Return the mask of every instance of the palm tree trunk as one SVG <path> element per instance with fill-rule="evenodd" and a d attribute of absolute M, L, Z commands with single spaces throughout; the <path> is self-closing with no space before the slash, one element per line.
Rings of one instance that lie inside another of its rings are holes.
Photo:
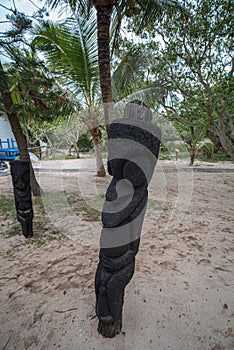
<path fill-rule="evenodd" d="M 100 146 L 98 134 L 98 128 L 94 128 L 90 131 L 93 139 L 94 148 L 96 156 L 97 175 L 99 177 L 105 177 L 106 175 L 106 173 L 102 158 Z"/>
<path fill-rule="evenodd" d="M 193 166 L 195 159 L 196 151 L 192 149 L 191 151 L 190 149 L 190 161 L 189 166 Z"/>
<path fill-rule="evenodd" d="M 100 83 L 102 95 L 102 99 L 104 108 L 104 115 L 107 131 L 110 123 L 113 118 L 114 110 L 113 106 L 112 93 L 111 81 L 110 60 L 110 50 L 109 46 L 110 42 L 110 24 L 111 16 L 113 8 L 113 0 L 105 1 L 101 0 L 92 1 L 97 11 L 97 27 L 98 49 L 98 55 L 99 69 Z"/>
<path fill-rule="evenodd" d="M 13 133 L 18 146 L 20 152 L 20 156 L 22 160 L 29 160 L 30 170 L 30 182 L 32 193 L 36 196 L 40 196 L 41 190 L 39 185 L 35 177 L 35 174 L 31 162 L 28 151 L 26 139 L 22 131 L 22 129 L 16 112 L 13 111 L 13 103 L 7 82 L 6 77 L 1 61 L 0 62 L 0 90 L 3 102 L 11 127 Z"/>

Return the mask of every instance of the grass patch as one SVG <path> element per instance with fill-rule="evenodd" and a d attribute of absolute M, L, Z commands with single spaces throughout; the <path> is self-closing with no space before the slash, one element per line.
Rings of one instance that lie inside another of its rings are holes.
<path fill-rule="evenodd" d="M 215 153 L 210 157 L 205 157 L 205 156 L 201 154 L 197 154 L 196 157 L 196 159 L 203 161 L 210 162 L 228 161 L 229 161 L 233 160 L 227 155 L 223 153 Z"/>
<path fill-rule="evenodd" d="M 48 232 L 44 233 L 46 232 L 36 233 L 34 231 L 34 235 L 31 239 L 25 240 L 24 244 L 27 245 L 34 245 L 41 246 L 50 241 L 65 239 L 66 237 L 57 230 L 53 230 L 55 231 Z"/>
<path fill-rule="evenodd" d="M 33 197 L 33 208 L 34 212 L 33 227 L 34 234 L 33 238 L 29 240 L 25 240 L 24 244 L 32 244 L 41 245 L 47 242 L 47 241 L 58 240 L 65 238 L 58 230 L 54 230 L 53 226 L 51 224 L 49 219 L 46 215 L 42 199 L 41 197 Z M 0 196 L 0 233 L 7 237 L 11 237 L 19 235 L 23 235 L 22 232 L 21 226 L 17 219 L 14 198 L 13 194 L 8 196 Z"/>
<path fill-rule="evenodd" d="M 15 236 L 21 234 L 21 225 L 19 224 L 14 224 L 14 226 L 13 224 L 7 233 L 8 236 L 10 237 Z"/>
<path fill-rule="evenodd" d="M 14 197 L 12 196 L 0 196 L 0 212 L 4 212 L 9 211 L 15 212 L 15 204 Z"/>
<path fill-rule="evenodd" d="M 4 196 L 0 196 L 0 233 L 9 236 L 14 236 L 20 233 L 21 229 L 21 227 L 17 220 L 16 215 L 15 203 L 13 195 L 7 196 L 2 195 Z"/>
<path fill-rule="evenodd" d="M 77 156 L 70 154 L 72 155 L 67 154 L 66 156 L 65 154 L 65 160 L 74 159 L 78 159 Z"/>
<path fill-rule="evenodd" d="M 166 152 L 159 152 L 159 156 L 158 159 L 161 160 L 173 160 L 175 159 L 174 155 L 170 154 L 172 153 Z"/>
<path fill-rule="evenodd" d="M 155 200 L 151 198 L 149 198 L 147 203 L 147 207 L 150 209 L 160 210 L 160 212 L 163 208 L 163 203 L 157 200 Z"/>
<path fill-rule="evenodd" d="M 75 213 L 80 213 L 84 215 L 84 219 L 87 221 L 100 221 L 100 210 L 95 208 L 96 206 L 97 205 L 92 206 L 86 201 L 78 195 L 65 193 L 67 194 L 65 194 L 67 201 Z"/>

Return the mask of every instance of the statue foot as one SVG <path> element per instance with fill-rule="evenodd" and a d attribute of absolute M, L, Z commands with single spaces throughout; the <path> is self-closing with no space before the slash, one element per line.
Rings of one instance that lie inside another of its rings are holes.
<path fill-rule="evenodd" d="M 108 324 L 104 322 L 101 320 L 99 320 L 98 328 L 98 332 L 104 337 L 111 338 L 115 337 L 118 334 L 120 334 L 122 327 L 122 320 L 118 320 Z"/>
<path fill-rule="evenodd" d="M 17 209 L 17 218 L 18 220 L 21 224 L 23 234 L 25 238 L 32 238 L 33 236 L 33 222 L 32 224 L 33 216 L 33 211 L 32 209 L 24 210 L 25 211 Z"/>
<path fill-rule="evenodd" d="M 102 286 L 100 286 L 99 289 L 99 293 L 96 304 L 96 313 L 99 319 L 100 320 L 105 324 L 110 324 L 114 322 L 114 319 L 110 312 L 107 302 L 106 292 L 106 288 Z"/>

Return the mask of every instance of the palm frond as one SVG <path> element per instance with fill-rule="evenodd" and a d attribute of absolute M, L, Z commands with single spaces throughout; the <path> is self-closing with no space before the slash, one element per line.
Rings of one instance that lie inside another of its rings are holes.
<path fill-rule="evenodd" d="M 78 0 L 80 1 L 74 0 L 62 0 L 64 1 L 56 0 L 47 0 L 45 4 L 47 6 L 53 10 L 55 9 L 59 9 L 59 11 L 61 14 L 65 12 L 71 11 L 74 15 L 74 13 L 79 13 L 85 17 L 88 17 L 88 7 L 87 0 Z"/>
<path fill-rule="evenodd" d="M 158 101 L 162 99 L 166 94 L 167 92 L 165 87 L 156 83 L 154 84 L 156 85 L 147 86 L 132 93 L 127 96 L 116 103 L 115 104 L 115 110 L 117 115 L 122 115 L 123 113 L 124 108 L 127 102 L 138 99 L 145 103 L 147 105 L 152 108 L 154 108 L 158 105 Z"/>
<path fill-rule="evenodd" d="M 64 83 L 66 85 L 75 93 L 80 94 L 80 92 L 87 105 L 94 103 L 94 97 L 97 92 L 99 78 L 98 73 L 98 59 L 97 52 L 96 29 L 96 17 L 93 15 L 87 20 L 82 17 L 77 15 L 76 17 L 67 21 L 66 25 L 62 24 L 55 24 L 51 22 L 47 22 L 42 26 L 36 28 L 34 32 L 35 37 L 33 44 L 42 50 L 52 69 L 61 75 Z"/>
<path fill-rule="evenodd" d="M 141 78 L 142 78 L 142 74 L 146 64 L 146 59 L 140 50 L 136 47 L 132 47 L 129 51 L 123 58 L 115 71 L 112 76 L 112 81 L 113 95 L 116 100 L 117 98 L 123 94 L 123 90 L 127 91 L 131 87 L 132 87 L 135 82 Z"/>
<path fill-rule="evenodd" d="M 205 138 L 203 139 L 197 143 L 197 150 L 201 150 L 201 149 L 205 150 L 210 153 L 213 154 L 214 152 L 214 144 L 212 140 L 208 138 Z"/>
<path fill-rule="evenodd" d="M 188 16 L 188 12 L 185 8 L 179 1 L 173 0 L 136 0 L 136 3 L 141 7 L 142 11 L 139 17 L 138 18 L 137 23 L 139 27 L 139 31 L 140 31 L 146 28 L 150 25 L 153 25 L 154 22 L 164 14 L 165 10 L 168 9 L 174 11 L 178 11 Z"/>

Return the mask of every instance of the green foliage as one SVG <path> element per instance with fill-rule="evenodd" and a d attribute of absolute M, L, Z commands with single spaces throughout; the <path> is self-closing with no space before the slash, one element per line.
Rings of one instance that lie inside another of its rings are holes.
<path fill-rule="evenodd" d="M 171 153 L 167 152 L 160 152 L 159 155 L 159 160 L 173 160 L 174 158 Z"/>
<path fill-rule="evenodd" d="M 92 141 L 90 135 L 87 133 L 82 133 L 79 138 L 78 143 L 78 147 L 80 152 L 86 152 L 90 151 L 93 147 Z"/>
<path fill-rule="evenodd" d="M 73 111 L 73 107 L 63 90 L 58 86 L 55 80 L 51 75 L 45 65 L 36 55 L 32 50 L 20 49 L 12 44 L 8 44 L 3 47 L 5 52 L 10 60 L 10 63 L 4 65 L 5 72 L 3 77 L 6 81 L 11 90 L 11 97 L 13 102 L 12 111 L 15 111 L 21 122 L 24 126 L 31 123 L 39 125 L 46 121 L 49 122 L 53 121 L 62 114 L 68 115 Z M 0 99 L 1 107 L 3 111 L 5 110 Z"/>
<path fill-rule="evenodd" d="M 206 137 L 207 138 L 205 138 L 201 140 L 197 143 L 197 149 L 198 151 L 201 150 L 206 153 L 210 154 L 211 156 L 214 152 L 214 144 L 210 139 Z"/>
<path fill-rule="evenodd" d="M 43 203 L 41 197 L 33 197 L 34 218 L 33 223 L 33 228 L 34 234 L 33 238 L 29 240 L 25 240 L 25 244 L 34 244 L 41 245 L 46 243 L 46 241 L 63 239 L 65 237 L 58 231 L 53 229 L 53 227 L 50 227 L 50 221 L 45 215 Z M 1 234 L 3 234 L 7 237 L 10 237 L 18 235 L 22 235 L 22 231 L 21 226 L 18 222 L 16 218 L 16 212 L 13 194 L 8 196 L 0 195 L 0 222 Z"/>
<path fill-rule="evenodd" d="M 202 150 L 211 155 L 214 153 L 214 144 L 208 137 L 204 137 L 205 132 L 205 128 L 203 127 L 197 128 L 191 127 L 190 130 L 191 134 L 190 135 L 190 139 L 191 140 L 187 141 L 188 148 L 190 155 L 190 165 L 193 165 L 195 158 L 196 155 L 199 150 Z"/>
<path fill-rule="evenodd" d="M 21 35 L 30 28 L 32 27 L 32 20 L 28 18 L 25 14 L 20 12 L 16 10 L 15 10 L 10 14 L 6 15 L 6 18 L 11 22 L 12 28 L 8 31 L 5 33 L 6 37 L 15 37 L 19 35 Z"/>
<path fill-rule="evenodd" d="M 146 63 L 146 60 L 140 49 L 135 45 L 130 48 L 129 50 L 121 60 L 116 69 L 113 73 L 112 78 L 112 82 L 113 94 L 116 100 L 120 99 L 133 92 L 136 88 L 139 83 L 140 82 L 144 81 L 144 71 Z"/>
<path fill-rule="evenodd" d="M 208 155 L 202 153 L 198 153 L 196 156 L 196 158 L 202 161 L 211 162 L 231 161 L 231 158 L 225 154 L 221 153 L 214 153 L 210 156 L 206 156 Z"/>
<path fill-rule="evenodd" d="M 66 156 L 65 154 L 65 160 L 73 159 L 77 159 L 77 156 L 71 154 L 67 154 Z"/>
<path fill-rule="evenodd" d="M 137 34 L 142 33 L 142 35 L 145 39 L 147 36 L 147 32 L 154 32 L 155 23 L 158 19 L 163 17 L 166 10 L 170 10 L 174 13 L 177 12 L 184 15 L 187 15 L 187 11 L 181 4 L 181 2 L 173 0 L 147 0 L 143 1 L 139 0 L 133 1 L 122 1 L 121 4 L 122 9 L 125 11 L 125 15 L 130 18 L 129 26 L 130 30 L 133 25 L 134 29 Z"/>
<path fill-rule="evenodd" d="M 82 100 L 87 106 L 94 105 L 99 97 L 99 86 L 98 63 L 96 37 L 96 19 L 94 15 L 87 20 L 78 15 L 73 19 L 66 20 L 66 24 L 57 24 L 50 22 L 46 22 L 41 25 L 36 27 L 34 31 L 35 38 L 33 41 L 33 45 L 42 51 L 48 61 L 50 69 L 52 69 L 62 83 L 72 91 L 76 98 Z"/>
<path fill-rule="evenodd" d="M 182 14 L 168 9 L 163 17 L 159 19 L 157 25 L 154 25 L 152 36 L 159 35 L 162 43 L 159 47 L 159 52 L 155 53 L 154 67 L 151 71 L 157 80 L 167 87 L 169 93 L 167 99 L 159 101 L 164 110 L 164 114 L 170 118 L 191 126 L 205 126 L 208 133 L 213 139 L 217 136 L 226 152 L 234 158 L 233 111 L 233 65 L 232 52 L 233 32 L 231 24 L 233 20 L 232 2 L 217 0 L 192 1 L 186 0 L 184 4 L 190 15 L 186 17 Z"/>

